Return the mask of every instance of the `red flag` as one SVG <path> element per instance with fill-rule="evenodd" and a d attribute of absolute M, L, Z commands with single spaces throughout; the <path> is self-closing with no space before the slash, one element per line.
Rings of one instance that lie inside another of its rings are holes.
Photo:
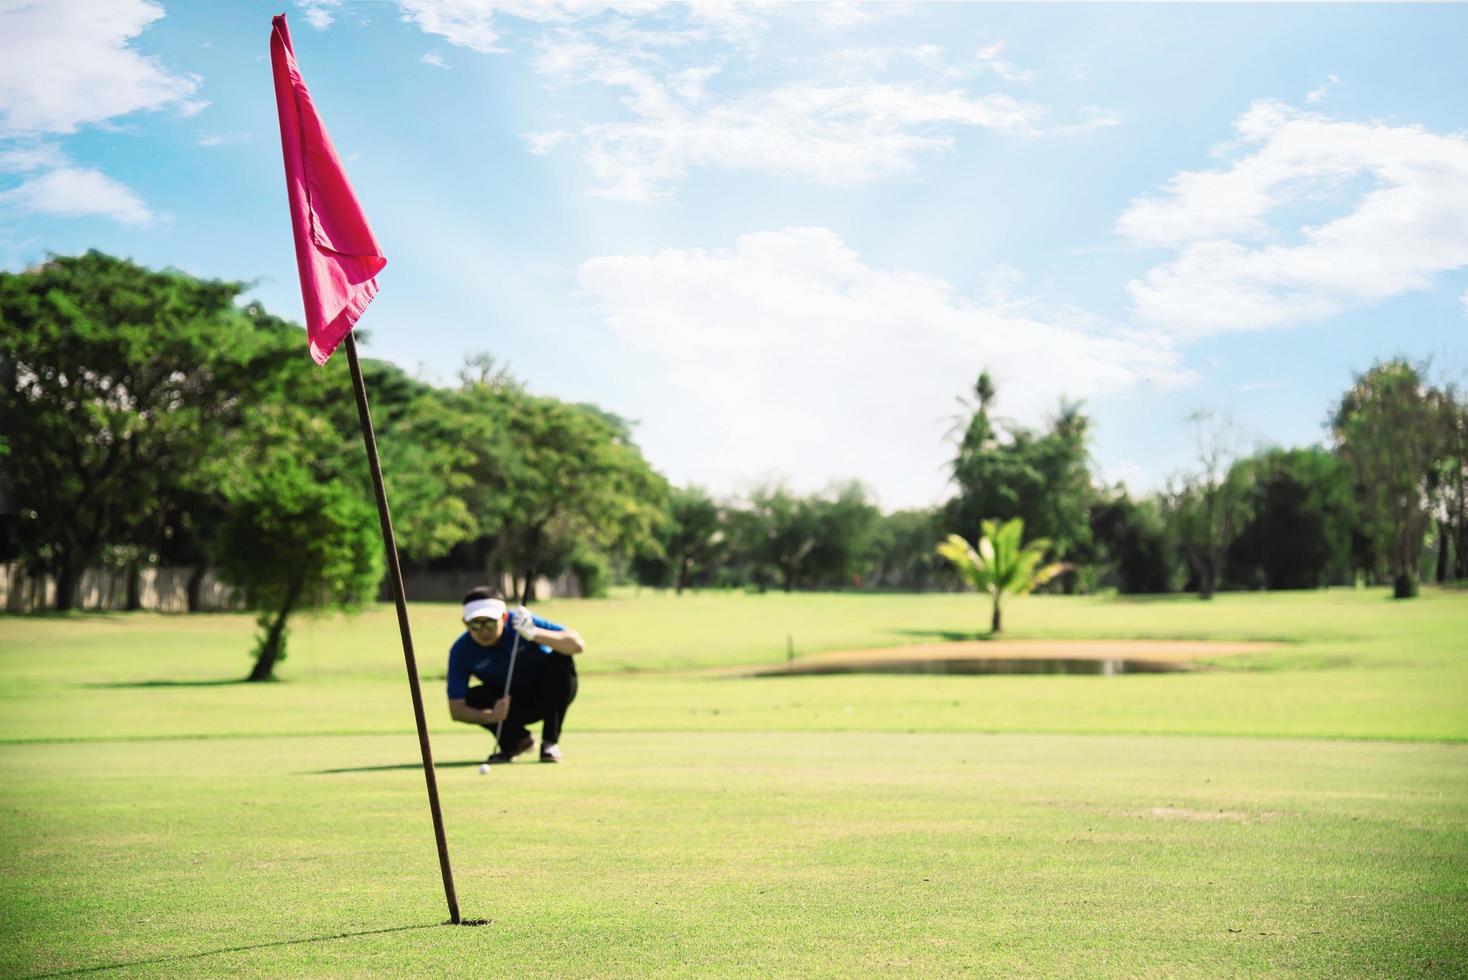
<path fill-rule="evenodd" d="M 285 15 L 274 16 L 270 47 L 292 224 L 311 355 L 317 363 L 323 365 L 361 316 L 377 291 L 375 276 L 386 264 L 296 64 Z"/>

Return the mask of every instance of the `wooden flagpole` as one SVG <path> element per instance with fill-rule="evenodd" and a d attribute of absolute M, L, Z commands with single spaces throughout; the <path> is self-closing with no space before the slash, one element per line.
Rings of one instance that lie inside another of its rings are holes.
<path fill-rule="evenodd" d="M 444 887 L 452 924 L 460 924 L 461 920 L 453 880 L 436 782 L 436 778 L 407 613 L 403 581 L 366 393 L 353 332 L 348 331 L 345 343 L 363 436 L 370 467 L 393 590 L 434 828 Z"/>

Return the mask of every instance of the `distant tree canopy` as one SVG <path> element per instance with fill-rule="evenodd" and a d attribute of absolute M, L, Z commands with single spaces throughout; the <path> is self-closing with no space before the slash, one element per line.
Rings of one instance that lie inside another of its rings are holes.
<path fill-rule="evenodd" d="M 974 387 L 974 400 L 951 466 L 956 493 L 945 509 L 944 520 L 949 528 L 977 529 L 983 520 L 1022 519 L 1027 532 L 1047 540 L 1054 556 L 1068 560 L 1086 555 L 1092 544 L 1089 514 L 1096 495 L 1086 453 L 1089 421 L 1077 403 L 1062 402 L 1047 431 L 1037 432 L 1017 425 L 996 423 L 991 414 L 997 399 L 997 388 L 988 374 L 981 374 Z"/>
<path fill-rule="evenodd" d="M 1433 425 L 1436 447 L 1427 486 L 1431 516 L 1436 523 L 1437 551 L 1435 563 L 1436 581 L 1468 578 L 1468 407 L 1454 387 L 1448 386 L 1431 393 Z"/>
<path fill-rule="evenodd" d="M 1355 515 L 1350 473 L 1342 459 L 1317 447 L 1289 450 L 1273 449 L 1235 464 L 1243 490 L 1246 518 L 1228 553 L 1229 576 L 1233 581 L 1271 589 L 1313 588 L 1350 578 L 1351 531 Z"/>
<path fill-rule="evenodd" d="M 714 499 L 698 487 L 672 488 L 668 502 L 668 519 L 661 548 L 676 592 L 680 594 L 699 576 L 704 575 L 716 565 L 729 543 L 721 524 L 720 507 Z"/>
<path fill-rule="evenodd" d="M 224 517 L 215 543 L 214 560 L 222 578 L 237 588 L 249 607 L 260 611 L 261 633 L 249 681 L 271 680 L 276 664 L 285 658 L 288 618 L 296 611 L 321 606 L 350 609 L 373 598 L 384 571 L 383 548 L 378 532 L 375 505 L 365 492 L 360 448 L 354 453 L 331 421 L 303 406 L 282 402 L 259 405 L 246 426 L 236 431 L 237 443 L 215 471 Z"/>
<path fill-rule="evenodd" d="M 1179 562 L 1175 530 L 1170 526 L 1157 502 L 1150 500 L 1134 501 L 1123 491 L 1096 502 L 1091 511 L 1090 524 L 1096 549 L 1094 562 L 1124 595 L 1173 592 Z"/>
<path fill-rule="evenodd" d="M 1220 421 L 1196 414 L 1197 457 L 1159 491 L 1139 496 L 1100 482 L 1089 468 L 1090 421 L 1080 404 L 1063 400 L 1044 426 L 1026 427 L 998 418 L 999 385 L 980 371 L 954 430 L 950 499 L 935 506 L 884 514 L 861 483 L 838 480 L 807 494 L 775 481 L 723 500 L 697 487 L 673 487 L 642 457 L 630 422 L 599 408 L 534 394 L 489 353 L 476 352 L 449 385 L 429 384 L 384 361 L 363 361 L 404 565 L 508 578 L 527 602 L 541 577 L 574 574 L 588 595 L 615 581 L 675 588 L 924 590 L 962 588 L 960 567 L 937 555 L 939 542 L 1018 520 L 1066 570 L 1048 588 L 1149 592 L 1297 588 L 1388 579 L 1402 596 L 1414 594 L 1421 576 L 1468 578 L 1468 410 L 1455 389 L 1430 386 L 1423 367 L 1395 359 L 1360 374 L 1331 412 L 1332 447 L 1270 448 L 1244 457 L 1233 452 Z M 158 562 L 191 566 L 191 596 L 212 567 L 262 616 L 253 676 L 267 677 L 285 654 L 290 613 L 318 605 L 349 608 L 372 597 L 382 574 L 381 550 L 345 363 L 310 364 L 301 328 L 240 299 L 244 288 L 89 252 L 0 276 L 0 504 L 0 551 L 57 578 L 57 607 L 74 607 L 83 570 L 108 561 L 133 573 Z"/>
<path fill-rule="evenodd" d="M 1435 394 L 1428 389 L 1417 366 L 1398 360 L 1376 365 L 1358 377 L 1355 384 L 1344 394 L 1331 422 L 1339 453 L 1353 472 L 1358 514 L 1364 535 L 1374 546 L 1377 554 L 1384 555 L 1399 599 L 1416 594 L 1419 562 L 1429 518 L 1428 509 L 1429 485 L 1438 466 L 1439 437 L 1433 405 Z"/>
<path fill-rule="evenodd" d="M 319 369 L 306 358 L 303 331 L 254 304 L 239 306 L 242 284 L 200 280 L 176 271 L 154 271 L 94 251 L 78 257 L 58 257 L 24 273 L 0 273 L 0 400 L 6 440 L 5 475 L 18 512 L 10 527 L 13 548 L 32 569 L 57 575 L 59 609 L 74 607 L 82 570 L 119 551 L 142 563 L 165 557 L 214 567 L 263 618 L 253 677 L 265 678 L 284 655 L 288 616 L 295 610 L 323 604 L 349 607 L 373 596 L 382 573 L 381 545 L 346 367 L 340 358 Z M 530 395 L 482 360 L 457 389 L 436 389 L 383 362 L 364 361 L 396 524 L 405 556 L 426 563 L 483 540 L 529 583 L 554 560 L 572 561 L 586 546 L 615 556 L 653 548 L 664 517 L 665 483 L 643 459 L 625 422 L 598 409 Z"/>
<path fill-rule="evenodd" d="M 414 558 L 430 562 L 457 549 L 478 567 L 512 570 L 526 602 L 532 600 L 535 578 L 564 571 L 575 556 L 592 552 L 621 559 L 659 549 L 659 532 L 666 520 L 667 483 L 646 463 L 625 421 L 598 408 L 534 395 L 480 354 L 461 373 L 458 388 L 431 390 L 416 402 L 396 434 L 404 444 L 403 454 L 424 453 L 433 446 L 444 453 L 409 479 L 421 484 L 413 496 L 444 501 L 455 505 L 435 518 L 436 538 L 409 552 Z"/>
<path fill-rule="evenodd" d="M 154 272 L 94 251 L 78 257 L 54 259 L 23 274 L 0 274 L 0 359 L 5 366 L 0 405 L 12 464 L 9 473 L 20 509 L 16 532 L 19 554 L 37 568 L 57 575 L 57 608 L 73 608 L 82 570 L 97 563 L 106 547 L 125 543 L 159 547 L 171 512 L 188 489 L 191 472 L 216 449 L 219 433 L 239 419 L 252 365 L 264 352 L 234 304 L 240 284 L 201 281 L 178 272 Z"/>

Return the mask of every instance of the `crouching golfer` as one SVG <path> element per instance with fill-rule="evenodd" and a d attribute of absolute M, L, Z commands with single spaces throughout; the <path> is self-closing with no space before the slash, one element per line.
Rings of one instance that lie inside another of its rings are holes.
<path fill-rule="evenodd" d="M 585 650 L 579 633 L 532 615 L 523 605 L 511 610 L 497 591 L 481 586 L 470 591 L 463 600 L 462 618 L 467 630 L 450 648 L 447 676 L 447 698 L 452 719 L 482 726 L 493 732 L 500 726 L 499 744 L 486 761 L 491 764 L 507 763 L 533 746 L 534 740 L 525 726 L 542 721 L 541 763 L 561 762 L 559 743 L 564 717 L 577 692 L 578 681 L 573 656 Z M 515 653 L 513 677 L 509 677 L 512 649 Z M 470 687 L 471 675 L 482 683 Z"/>

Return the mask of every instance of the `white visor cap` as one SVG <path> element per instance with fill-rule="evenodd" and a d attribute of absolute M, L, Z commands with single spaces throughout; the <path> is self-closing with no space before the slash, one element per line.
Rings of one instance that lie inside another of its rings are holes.
<path fill-rule="evenodd" d="M 506 603 L 500 599 L 475 599 L 464 604 L 462 618 L 466 623 L 481 618 L 497 620 L 503 617 L 507 609 Z"/>

